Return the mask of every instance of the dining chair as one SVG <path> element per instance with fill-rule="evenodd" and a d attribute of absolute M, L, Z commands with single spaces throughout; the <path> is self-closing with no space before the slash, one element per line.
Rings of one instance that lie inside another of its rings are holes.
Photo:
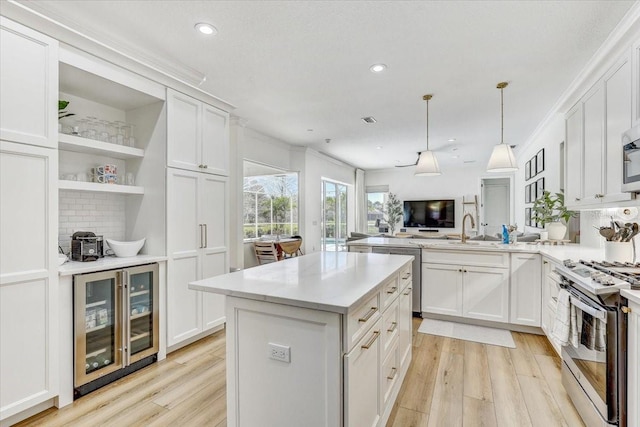
<path fill-rule="evenodd" d="M 284 258 L 289 258 L 297 256 L 302 255 L 302 251 L 300 249 L 302 243 L 302 239 L 297 239 L 293 241 L 284 242 L 280 242 L 279 245 L 282 252 Z"/>
<path fill-rule="evenodd" d="M 260 265 L 278 261 L 278 257 L 276 248 L 274 243 L 272 242 L 254 241 L 254 249 L 257 260 Z"/>

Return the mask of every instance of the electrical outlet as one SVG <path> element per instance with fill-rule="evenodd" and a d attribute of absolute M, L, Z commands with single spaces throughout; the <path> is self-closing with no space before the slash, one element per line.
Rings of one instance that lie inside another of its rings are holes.
<path fill-rule="evenodd" d="M 268 343 L 268 355 L 271 359 L 287 363 L 290 363 L 290 348 L 291 347 L 272 343 Z"/>

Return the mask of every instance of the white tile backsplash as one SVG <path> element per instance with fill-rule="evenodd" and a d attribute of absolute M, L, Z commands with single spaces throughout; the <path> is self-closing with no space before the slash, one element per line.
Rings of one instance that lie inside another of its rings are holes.
<path fill-rule="evenodd" d="M 125 195 L 106 193 L 81 192 L 66 190 L 59 190 L 59 244 L 65 253 L 69 253 L 72 234 L 77 231 L 90 231 L 102 236 L 116 240 L 125 240 L 126 219 L 125 210 Z"/>

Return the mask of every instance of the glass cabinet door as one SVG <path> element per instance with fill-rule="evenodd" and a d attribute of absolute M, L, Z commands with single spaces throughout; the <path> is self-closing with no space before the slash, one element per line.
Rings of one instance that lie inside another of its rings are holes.
<path fill-rule="evenodd" d="M 75 320 L 75 352 L 76 356 L 75 365 L 75 384 L 79 386 L 122 367 L 121 322 L 121 303 L 116 272 L 104 272 L 92 274 L 74 276 Z"/>
<path fill-rule="evenodd" d="M 159 315 L 158 310 L 159 306 L 158 287 L 158 264 L 131 268 L 125 270 L 127 278 L 128 289 L 127 308 L 129 318 L 127 332 L 128 336 L 129 364 L 145 357 L 158 352 L 159 346 Z"/>

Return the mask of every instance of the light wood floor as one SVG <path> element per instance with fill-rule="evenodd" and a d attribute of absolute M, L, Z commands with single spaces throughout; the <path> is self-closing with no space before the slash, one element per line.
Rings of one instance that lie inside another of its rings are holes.
<path fill-rule="evenodd" d="M 400 427 L 502 426 L 509 427 L 539 426 L 548 427 L 562 426 L 575 427 L 584 425 L 561 385 L 559 360 L 545 337 L 513 332 L 516 350 L 417 333 L 421 319 L 414 319 L 413 360 L 387 426 Z M 225 336 L 223 331 L 169 355 L 167 359 L 128 376 L 77 400 L 71 405 L 59 410 L 52 408 L 25 421 L 19 426 L 206 426 L 226 426 L 225 367 Z"/>

